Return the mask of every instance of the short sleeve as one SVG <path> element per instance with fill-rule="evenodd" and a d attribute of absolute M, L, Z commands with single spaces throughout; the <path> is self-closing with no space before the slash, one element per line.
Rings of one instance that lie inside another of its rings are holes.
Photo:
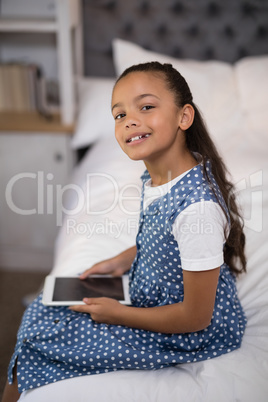
<path fill-rule="evenodd" d="M 174 223 L 172 228 L 172 232 L 178 244 L 181 259 L 182 269 L 192 271 L 200 271 L 213 269 L 222 265 L 224 261 L 223 250 L 225 239 L 225 228 L 227 224 L 227 220 L 224 213 L 219 205 L 212 201 L 203 201 L 192 204 L 179 214 Z"/>

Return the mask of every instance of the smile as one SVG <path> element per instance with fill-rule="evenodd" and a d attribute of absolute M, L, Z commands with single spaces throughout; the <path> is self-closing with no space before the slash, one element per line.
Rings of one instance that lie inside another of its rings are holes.
<path fill-rule="evenodd" d="M 128 143 L 129 143 L 140 140 L 144 138 L 147 138 L 151 135 L 149 134 L 143 134 L 133 137 L 130 138 L 125 141 Z"/>

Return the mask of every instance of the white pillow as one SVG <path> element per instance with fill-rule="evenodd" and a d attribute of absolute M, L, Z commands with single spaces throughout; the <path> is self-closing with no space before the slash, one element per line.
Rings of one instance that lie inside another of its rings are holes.
<path fill-rule="evenodd" d="M 242 118 L 242 114 L 239 105 L 238 93 L 235 83 L 235 77 L 233 65 L 219 61 L 200 61 L 176 59 L 165 55 L 146 50 L 139 46 L 130 42 L 119 39 L 113 39 L 113 54 L 116 73 L 119 75 L 128 67 L 134 64 L 142 63 L 152 61 L 158 61 L 162 63 L 171 63 L 185 78 L 192 92 L 194 101 L 202 113 L 209 130 L 216 144 L 226 148 L 227 145 L 238 141 L 233 135 L 239 126 L 241 130 Z"/>
<path fill-rule="evenodd" d="M 235 72 L 239 96 L 243 115 L 247 125 L 251 129 L 267 138 L 268 128 L 268 112 L 267 114 L 268 106 L 268 55 L 263 56 L 249 57 L 243 59 L 236 63 L 235 68 Z"/>
<path fill-rule="evenodd" d="M 242 59 L 236 63 L 235 68 L 235 72 L 243 111 L 248 111 L 252 110 L 257 111 L 267 111 L 268 107 L 268 55 L 264 55 L 266 56 L 249 57 Z"/>
<path fill-rule="evenodd" d="M 90 78 L 86 77 L 84 78 L 79 78 L 77 82 L 78 96 L 78 112 L 77 127 L 71 142 L 71 148 L 76 149 L 81 148 L 89 145 L 101 138 L 108 136 L 112 136 L 114 133 L 114 120 L 111 113 L 111 97 L 115 79 L 111 78 Z"/>

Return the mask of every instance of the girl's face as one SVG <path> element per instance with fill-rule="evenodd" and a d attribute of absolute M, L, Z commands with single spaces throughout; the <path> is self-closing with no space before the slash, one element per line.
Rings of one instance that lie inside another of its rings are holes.
<path fill-rule="evenodd" d="M 163 161 L 168 160 L 180 148 L 181 138 L 179 131 L 180 122 L 182 115 L 181 109 L 176 105 L 174 95 L 167 87 L 164 78 L 153 73 L 141 72 L 132 72 L 118 82 L 114 89 L 112 99 L 112 111 L 115 121 L 115 135 L 118 142 L 125 153 L 133 160 L 143 160 L 149 163 L 156 162 L 159 158 Z"/>

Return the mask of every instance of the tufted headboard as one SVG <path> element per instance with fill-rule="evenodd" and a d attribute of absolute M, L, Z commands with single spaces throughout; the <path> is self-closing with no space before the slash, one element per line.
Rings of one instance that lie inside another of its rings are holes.
<path fill-rule="evenodd" d="M 85 61 L 85 75 L 98 76 L 115 76 L 112 59 L 112 39 L 116 37 L 134 42 L 148 49 L 179 58 L 188 58 L 200 60 L 213 59 L 225 61 L 232 63 L 245 56 L 268 54 L 268 0 L 83 0 L 84 53 Z"/>

